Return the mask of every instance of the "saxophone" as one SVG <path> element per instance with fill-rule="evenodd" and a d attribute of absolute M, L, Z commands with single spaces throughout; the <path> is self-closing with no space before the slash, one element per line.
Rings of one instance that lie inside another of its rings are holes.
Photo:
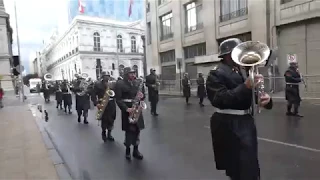
<path fill-rule="evenodd" d="M 142 112 L 142 110 L 147 109 L 147 106 L 145 102 L 140 99 L 139 94 L 142 93 L 142 89 L 144 84 L 143 81 L 143 79 L 138 79 L 141 81 L 139 85 L 138 91 L 135 98 L 133 102 L 132 108 L 134 109 L 132 113 L 129 114 L 129 122 L 133 124 L 137 123 Z"/>
<path fill-rule="evenodd" d="M 115 92 L 114 91 L 110 89 L 110 84 L 113 82 L 108 82 L 108 85 L 105 92 L 103 97 L 99 99 L 99 103 L 100 102 L 97 106 L 97 110 L 98 109 L 96 114 L 96 118 L 97 120 L 101 120 L 103 114 L 105 110 L 107 105 L 108 105 L 109 99 L 110 97 L 114 97 L 115 96 Z"/>

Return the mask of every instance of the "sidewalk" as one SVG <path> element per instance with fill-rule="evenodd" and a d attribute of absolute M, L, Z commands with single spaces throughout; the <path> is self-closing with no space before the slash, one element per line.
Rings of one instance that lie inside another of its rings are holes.
<path fill-rule="evenodd" d="M 53 162 L 50 158 L 49 153 L 33 116 L 27 105 L 21 105 L 19 106 L 6 106 L 2 109 L 0 109 L 0 179 L 13 179 L 18 180 L 29 179 L 42 180 L 46 179 L 50 180 L 59 179 Z"/>

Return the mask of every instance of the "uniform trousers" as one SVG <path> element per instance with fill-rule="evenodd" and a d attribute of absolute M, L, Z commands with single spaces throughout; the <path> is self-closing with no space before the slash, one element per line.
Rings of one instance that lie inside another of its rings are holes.
<path fill-rule="evenodd" d="M 132 146 L 130 145 L 137 146 L 138 146 L 140 142 L 140 130 L 138 126 L 136 125 L 138 124 L 129 124 L 129 126 L 127 130 L 125 132 L 125 140 L 124 145 L 127 147 Z"/>

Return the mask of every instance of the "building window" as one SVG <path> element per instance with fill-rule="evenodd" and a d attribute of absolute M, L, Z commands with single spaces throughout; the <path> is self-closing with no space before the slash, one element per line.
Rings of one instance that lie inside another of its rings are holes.
<path fill-rule="evenodd" d="M 137 53 L 136 40 L 136 39 L 133 35 L 131 38 L 131 52 L 135 53 L 136 51 Z"/>
<path fill-rule="evenodd" d="M 281 4 L 284 4 L 292 1 L 294 0 L 281 0 Z"/>
<path fill-rule="evenodd" d="M 184 53 L 185 59 L 194 58 L 196 56 L 201 56 L 206 55 L 206 43 L 200 43 L 202 44 L 198 44 L 190 46 L 184 48 Z"/>
<path fill-rule="evenodd" d="M 116 64 L 112 63 L 112 70 L 115 70 L 115 65 Z"/>
<path fill-rule="evenodd" d="M 151 32 L 151 22 L 148 22 L 147 25 L 147 43 L 150 44 L 151 44 L 152 41 L 151 37 L 152 39 Z"/>
<path fill-rule="evenodd" d="M 123 46 L 122 37 L 123 36 L 119 35 L 117 37 L 117 51 L 119 52 L 123 52 Z"/>
<path fill-rule="evenodd" d="M 158 0 L 158 4 L 160 5 L 167 1 L 168 0 Z"/>
<path fill-rule="evenodd" d="M 124 74 L 124 65 L 119 65 L 119 74 L 122 78 Z"/>
<path fill-rule="evenodd" d="M 94 51 L 100 51 L 101 50 L 100 47 L 100 34 L 97 32 L 96 32 L 93 34 L 94 38 L 93 36 L 94 44 Z"/>
<path fill-rule="evenodd" d="M 220 22 L 222 22 L 230 20 L 234 18 L 240 17 L 248 14 L 247 1 L 249 0 L 220 0 L 220 7 L 221 13 L 220 18 Z"/>
<path fill-rule="evenodd" d="M 169 51 L 160 53 L 160 59 L 161 63 L 170 62 L 175 62 L 175 50 L 171 50 Z"/>
<path fill-rule="evenodd" d="M 135 70 L 136 76 L 137 78 L 138 76 L 138 67 L 139 66 L 135 65 L 133 67 L 134 72 Z"/>
<path fill-rule="evenodd" d="M 191 2 L 185 6 L 186 20 L 186 26 L 185 31 L 186 33 L 200 29 L 202 29 L 203 28 L 203 24 L 201 18 L 200 20 L 201 16 L 202 4 L 198 4 L 195 2 Z"/>
<path fill-rule="evenodd" d="M 160 39 L 163 40 L 165 40 L 173 37 L 172 24 L 173 26 L 172 21 L 172 12 L 170 12 L 170 13 L 160 17 L 161 25 L 161 35 Z"/>
<path fill-rule="evenodd" d="M 151 2 L 147 1 L 146 10 L 147 13 L 150 12 L 150 3 Z"/>

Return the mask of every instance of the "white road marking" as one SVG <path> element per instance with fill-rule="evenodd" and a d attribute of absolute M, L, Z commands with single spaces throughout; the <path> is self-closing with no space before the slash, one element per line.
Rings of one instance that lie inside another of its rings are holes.
<path fill-rule="evenodd" d="M 271 143 L 278 144 L 286 146 L 293 147 L 298 149 L 302 149 L 305 150 L 319 153 L 320 151 L 320 149 L 311 148 L 309 147 L 301 146 L 296 144 L 292 144 L 284 142 L 274 140 L 265 138 L 258 137 L 258 141 L 259 140 Z M 205 128 L 210 129 L 210 127 L 208 126 L 204 126 Z"/>

